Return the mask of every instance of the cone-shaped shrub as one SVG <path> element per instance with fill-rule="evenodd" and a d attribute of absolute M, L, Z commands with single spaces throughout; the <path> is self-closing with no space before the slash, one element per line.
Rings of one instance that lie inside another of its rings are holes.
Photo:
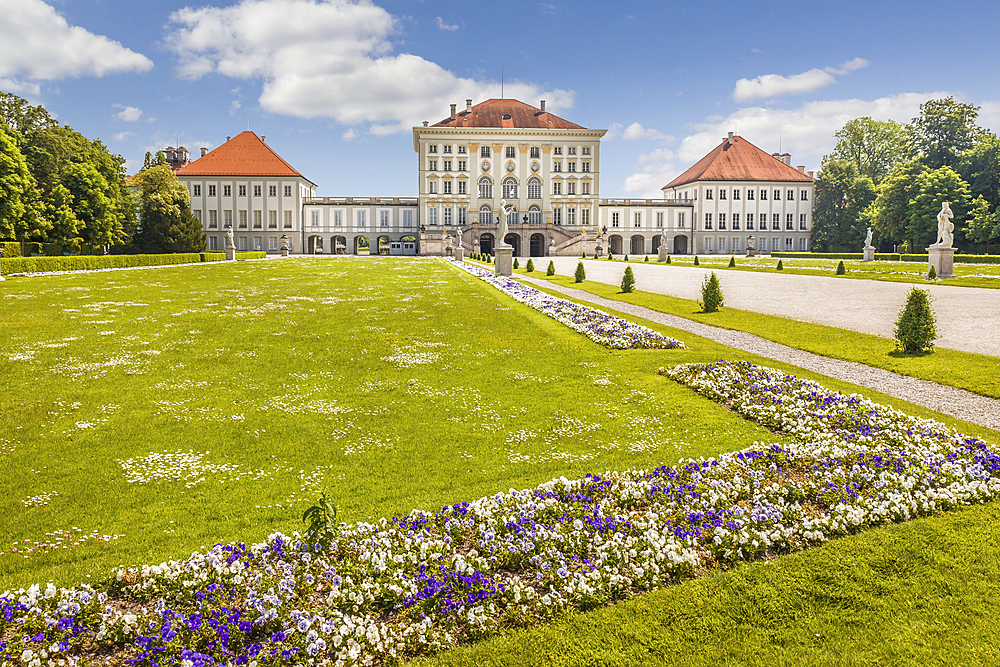
<path fill-rule="evenodd" d="M 647 256 L 644 257 L 644 262 L 649 262 L 649 257 Z"/>
<path fill-rule="evenodd" d="M 898 318 L 894 332 L 898 347 L 905 352 L 918 352 L 924 350 L 932 350 L 936 334 L 936 324 L 935 317 L 930 304 L 930 293 L 914 286 L 908 293 L 907 301 Z"/>
<path fill-rule="evenodd" d="M 723 306 L 724 299 L 719 281 L 714 271 L 704 280 L 702 287 L 702 298 L 699 304 L 704 312 L 709 313 L 718 311 Z"/>
<path fill-rule="evenodd" d="M 699 259 L 697 255 L 694 258 L 693 264 L 696 266 L 700 265 L 699 264 Z"/>
<path fill-rule="evenodd" d="M 585 270 L 583 262 L 579 262 L 575 272 L 575 282 L 578 283 L 583 282 L 586 278 Z"/>
<path fill-rule="evenodd" d="M 736 266 L 735 260 L 734 256 L 731 256 L 730 263 L 729 261 L 728 268 L 735 268 Z"/>
<path fill-rule="evenodd" d="M 612 251 L 609 248 L 607 259 L 612 260 L 614 259 Z"/>
<path fill-rule="evenodd" d="M 593 258 L 594 260 L 599 259 L 598 255 L 599 254 L 595 251 Z"/>
<path fill-rule="evenodd" d="M 842 260 L 838 263 L 838 265 L 836 269 L 836 275 L 845 275 L 846 273 L 846 269 L 844 264 Z"/>
<path fill-rule="evenodd" d="M 515 258 L 513 264 L 513 269 L 518 269 L 519 267 L 519 263 L 517 258 Z"/>
<path fill-rule="evenodd" d="M 930 263 L 927 278 L 930 280 L 937 280 L 937 274 L 935 266 Z"/>
<path fill-rule="evenodd" d="M 582 253 L 582 258 L 586 258 L 587 256 L 586 252 L 584 250 Z"/>
<path fill-rule="evenodd" d="M 671 257 L 669 254 L 666 259 L 666 263 L 669 264 L 671 263 Z"/>
<path fill-rule="evenodd" d="M 547 276 L 551 276 L 555 275 L 555 270 L 554 261 L 550 261 L 546 273 Z"/>
<path fill-rule="evenodd" d="M 776 270 L 781 271 L 783 270 L 783 263 L 781 259 L 779 259 L 779 261 L 776 267 Z"/>
<path fill-rule="evenodd" d="M 530 273 L 534 271 L 534 267 L 532 259 L 529 258 L 529 259 L 526 265 L 526 272 Z"/>
<path fill-rule="evenodd" d="M 633 291 L 635 284 L 635 280 L 632 268 L 631 266 L 627 266 L 621 282 L 621 290 L 625 293 L 630 293 Z"/>
<path fill-rule="evenodd" d="M 624 260 L 625 262 L 629 262 L 629 256 L 627 254 L 624 256 Z"/>

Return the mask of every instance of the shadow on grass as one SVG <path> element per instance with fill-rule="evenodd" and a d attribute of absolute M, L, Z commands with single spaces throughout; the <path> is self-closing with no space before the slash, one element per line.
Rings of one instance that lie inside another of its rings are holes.
<path fill-rule="evenodd" d="M 933 350 L 923 350 L 916 352 L 907 352 L 897 349 L 888 353 L 888 356 L 895 358 L 921 358 L 933 354 Z"/>

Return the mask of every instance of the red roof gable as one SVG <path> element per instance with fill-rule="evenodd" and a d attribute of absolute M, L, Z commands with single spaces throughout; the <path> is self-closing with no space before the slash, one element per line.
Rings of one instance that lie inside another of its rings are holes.
<path fill-rule="evenodd" d="M 732 144 L 727 137 L 716 148 L 679 176 L 662 188 L 667 189 L 699 181 L 767 181 L 790 182 L 812 182 L 812 177 L 786 164 L 740 137 L 734 135 Z"/>
<path fill-rule="evenodd" d="M 253 131 L 244 131 L 212 151 L 188 164 L 177 171 L 177 176 L 269 176 L 305 178 L 275 152 L 259 137 Z"/>
<path fill-rule="evenodd" d="M 456 118 L 447 118 L 433 125 L 433 127 L 462 127 L 556 129 L 587 129 L 559 117 L 514 99 L 489 99 L 472 107 L 471 111 L 462 110 L 456 114 Z"/>

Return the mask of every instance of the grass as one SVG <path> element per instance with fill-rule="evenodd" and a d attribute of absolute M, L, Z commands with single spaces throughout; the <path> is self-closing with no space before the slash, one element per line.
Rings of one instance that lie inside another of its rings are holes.
<path fill-rule="evenodd" d="M 549 278 L 537 272 L 531 275 L 565 287 L 580 289 L 604 298 L 621 301 L 722 328 L 747 332 L 778 343 L 828 357 L 870 365 L 905 375 L 956 387 L 988 397 L 1000 398 L 1000 361 L 995 357 L 941 348 L 929 353 L 906 354 L 898 351 L 894 340 L 844 329 L 726 307 L 715 313 L 702 313 L 696 301 L 638 290 L 629 294 L 622 293 L 618 287 L 590 281 L 575 284 L 570 277 L 557 275 Z"/>
<path fill-rule="evenodd" d="M 767 563 L 751 563 L 636 598 L 605 609 L 569 615 L 551 625 L 512 633 L 413 663 L 420 667 L 508 666 L 759 665 L 983 665 L 1000 663 L 1000 647 L 995 630 L 1000 592 L 1000 504 L 994 503 L 866 532 Z"/>

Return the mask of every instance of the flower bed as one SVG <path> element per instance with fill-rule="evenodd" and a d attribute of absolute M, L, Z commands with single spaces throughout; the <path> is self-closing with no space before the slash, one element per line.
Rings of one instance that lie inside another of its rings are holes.
<path fill-rule="evenodd" d="M 462 262 L 453 262 L 459 267 L 487 282 L 516 300 L 552 318 L 602 345 L 617 349 L 652 348 L 685 348 L 681 341 L 665 336 L 646 327 L 632 323 L 594 308 L 549 295 L 512 279 L 496 275 L 477 266 Z"/>
<path fill-rule="evenodd" d="M 430 512 L 341 526 L 329 550 L 278 534 L 259 545 L 225 544 L 183 560 L 119 572 L 100 592 L 86 586 L 70 589 L 34 587 L 0 595 L 0 661 L 32 666 L 66 658 L 109 659 L 140 665 L 282 664 L 291 663 L 383 664 L 485 636 L 501 628 L 533 625 L 569 608 L 585 609 L 673 582 L 719 564 L 772 556 L 872 526 L 995 498 L 1000 490 L 1000 458 L 978 440 L 853 395 L 848 396 L 774 370 L 743 363 L 719 362 L 708 365 L 683 365 L 661 371 L 747 417 L 793 436 L 793 444 L 764 444 L 714 459 L 685 460 L 674 466 L 549 481 L 533 489 L 506 492 Z"/>

